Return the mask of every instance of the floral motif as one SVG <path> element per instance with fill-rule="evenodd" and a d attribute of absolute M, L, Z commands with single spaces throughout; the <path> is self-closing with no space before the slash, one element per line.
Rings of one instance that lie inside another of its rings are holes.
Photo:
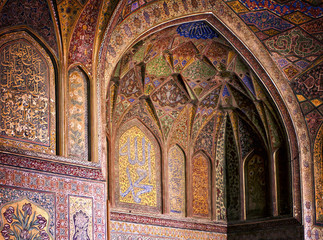
<path fill-rule="evenodd" d="M 10 240 L 12 236 L 14 240 L 49 240 L 49 236 L 46 232 L 42 230 L 46 227 L 47 221 L 40 213 L 35 219 L 36 211 L 33 212 L 31 203 L 25 203 L 22 207 L 22 212 L 17 205 L 16 210 L 10 205 L 3 214 L 5 219 L 8 222 L 2 227 L 1 234 L 5 240 Z"/>
<path fill-rule="evenodd" d="M 73 215 L 74 224 L 75 228 L 75 233 L 73 237 L 73 240 L 90 240 L 89 236 L 87 230 L 88 232 L 89 217 L 81 210 L 80 210 Z"/>
<path fill-rule="evenodd" d="M 4 213 L 4 216 L 8 223 L 12 223 L 12 220 L 13 222 L 12 216 L 14 212 L 14 208 L 10 206 Z"/>
<path fill-rule="evenodd" d="M 27 215 L 31 215 L 32 211 L 32 208 L 30 203 L 25 203 L 27 204 L 24 204 L 22 209 Z"/>

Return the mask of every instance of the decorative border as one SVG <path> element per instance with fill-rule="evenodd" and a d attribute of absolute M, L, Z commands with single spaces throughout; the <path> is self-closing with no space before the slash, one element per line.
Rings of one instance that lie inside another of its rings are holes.
<path fill-rule="evenodd" d="M 158 226 L 169 227 L 179 228 L 193 230 L 222 233 L 227 233 L 227 226 L 214 224 L 200 223 L 185 221 L 169 219 L 159 218 L 155 217 L 141 216 L 129 214 L 114 212 L 110 212 L 110 220 L 126 222 L 145 224 Z"/>
<path fill-rule="evenodd" d="M 68 176 L 72 176 L 82 178 L 95 180 L 99 180 L 103 181 L 104 179 L 102 172 L 100 168 L 94 169 L 96 168 L 91 168 L 79 166 L 65 164 L 56 162 L 52 162 L 47 160 L 38 159 L 25 156 L 18 156 L 13 154 L 0 152 L 0 164 L 17 167 L 25 169 L 37 170 L 47 172 L 64 175 Z"/>

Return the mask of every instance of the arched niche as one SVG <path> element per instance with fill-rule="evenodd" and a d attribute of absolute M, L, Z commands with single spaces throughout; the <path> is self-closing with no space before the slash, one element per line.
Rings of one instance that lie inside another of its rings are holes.
<path fill-rule="evenodd" d="M 269 195 L 268 164 L 268 160 L 266 160 L 265 154 L 251 153 L 246 159 L 244 163 L 244 176 L 245 191 L 244 195 L 245 203 L 245 209 L 246 219 L 261 218 L 266 217 L 270 215 L 269 210 L 270 204 L 267 200 L 269 199 Z"/>
<path fill-rule="evenodd" d="M 54 64 L 47 50 L 38 43 L 35 39 L 25 32 L 21 31 L 3 35 L 0 38 L 0 50 L 1 54 L 0 65 L 1 70 L 0 117 L 0 139 L 1 147 L 10 151 L 15 151 L 16 148 L 41 153 L 56 154 L 56 116 L 55 93 L 55 77 Z"/>
<path fill-rule="evenodd" d="M 211 14 L 202 11 L 197 15 L 192 15 L 187 16 L 188 12 L 182 12 L 171 16 L 163 16 L 163 18 L 155 19 L 142 25 L 140 29 L 130 24 L 129 21 L 124 21 L 113 30 L 112 30 L 103 43 L 102 59 L 99 62 L 100 76 L 101 80 L 108 79 L 112 76 L 113 71 L 121 57 L 130 46 L 141 39 L 164 28 L 189 21 L 207 20 L 213 26 L 221 33 L 244 58 L 260 79 L 273 98 L 276 105 L 280 110 L 280 114 L 284 122 L 289 140 L 290 144 L 289 148 L 291 153 L 292 163 L 291 169 L 293 178 L 292 182 L 293 194 L 293 214 L 299 222 L 301 218 L 299 171 L 299 154 L 296 136 L 298 136 L 305 131 L 305 123 L 302 119 L 299 107 L 295 102 L 296 101 L 287 83 L 258 39 L 255 38 L 250 30 L 237 18 L 231 12 L 226 6 L 219 2 L 218 4 L 206 5 Z M 136 14 L 140 14 L 148 9 L 161 5 L 163 1 L 157 1 L 150 5 L 146 8 L 136 12 Z M 126 28 L 130 30 L 125 33 L 129 35 L 122 42 L 114 41 L 124 33 L 121 30 Z M 230 23 L 234 22 L 233 28 L 228 29 L 224 23 Z M 307 158 L 310 153 L 306 152 L 301 149 L 301 155 Z M 106 87 L 109 81 L 100 82 Z M 306 146 L 308 147 L 308 139 L 305 133 Z M 268 72 L 273 73 L 269 77 Z M 158 25 L 154 24 L 158 20 Z M 129 16 L 128 20 L 133 19 Z"/>
<path fill-rule="evenodd" d="M 114 160 L 114 174 L 110 178 L 114 185 L 112 194 L 115 196 L 114 204 L 117 208 L 121 208 L 150 212 L 161 213 L 161 156 L 159 144 L 151 132 L 136 118 L 125 123 L 119 128 L 115 139 Z"/>
<path fill-rule="evenodd" d="M 210 159 L 201 151 L 193 155 L 191 162 L 191 192 L 190 196 L 192 204 L 192 216 L 202 218 L 211 218 L 212 215 L 211 210 L 211 166 Z"/>
<path fill-rule="evenodd" d="M 89 80 L 85 72 L 79 67 L 74 67 L 69 70 L 68 75 L 67 94 L 68 98 L 67 105 L 68 113 L 67 117 L 68 139 L 68 146 L 67 150 L 68 152 L 68 156 L 84 160 L 86 161 L 89 160 L 90 143 L 89 115 L 90 111 L 89 106 Z"/>
<path fill-rule="evenodd" d="M 168 152 L 168 190 L 169 204 L 170 214 L 182 216 L 186 216 L 186 167 L 185 154 L 183 150 L 177 145 L 173 145 Z"/>

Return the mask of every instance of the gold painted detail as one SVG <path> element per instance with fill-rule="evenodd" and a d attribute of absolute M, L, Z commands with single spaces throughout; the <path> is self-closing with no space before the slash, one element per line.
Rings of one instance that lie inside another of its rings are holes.
<path fill-rule="evenodd" d="M 311 101 L 315 107 L 317 107 L 322 104 L 322 101 L 318 99 L 315 99 L 311 100 Z"/>
<path fill-rule="evenodd" d="M 169 165 L 169 192 L 170 206 L 170 210 L 171 214 L 175 214 L 184 215 L 185 213 L 185 160 L 183 151 L 179 147 L 175 145 L 170 149 L 169 154 L 168 167 Z"/>
<path fill-rule="evenodd" d="M 49 88 L 48 84 L 49 78 L 49 69 L 46 62 L 38 51 L 29 43 L 21 40 L 21 41 L 5 45 L 0 50 L 0 114 L 1 118 L 0 125 L 0 136 L 6 138 L 13 138 L 20 140 L 31 142 L 42 145 L 49 145 L 50 140 L 49 125 Z"/>
<path fill-rule="evenodd" d="M 192 184 L 193 192 L 193 215 L 197 216 L 208 217 L 209 213 L 209 166 L 208 161 L 205 157 L 200 154 L 193 159 L 193 171 L 192 176 L 193 180 Z"/>
<path fill-rule="evenodd" d="M 119 168 L 120 202 L 144 205 L 145 206 L 157 207 L 156 173 L 156 167 L 155 150 L 152 143 L 138 127 L 134 126 L 125 132 L 119 139 Z"/>

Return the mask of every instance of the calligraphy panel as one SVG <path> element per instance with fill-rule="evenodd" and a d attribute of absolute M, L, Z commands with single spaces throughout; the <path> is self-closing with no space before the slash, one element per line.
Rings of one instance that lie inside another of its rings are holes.
<path fill-rule="evenodd" d="M 73 157 L 80 157 L 84 160 L 88 160 L 88 84 L 86 75 L 78 68 L 74 68 L 69 72 L 68 93 L 68 132 L 68 155 Z"/>
<path fill-rule="evenodd" d="M 193 199 L 193 206 L 192 204 L 193 212 L 193 216 L 204 217 L 210 217 L 210 178 L 209 161 L 203 154 L 198 154 L 193 158 L 192 165 L 192 177 Z"/>
<path fill-rule="evenodd" d="M 160 200 L 160 156 L 158 143 L 150 132 L 135 120 L 127 123 L 122 127 L 118 135 L 117 140 L 118 142 L 116 152 L 117 177 L 116 180 L 116 202 L 118 206 L 129 208 L 150 210 L 156 212 L 160 212 L 161 205 Z"/>
<path fill-rule="evenodd" d="M 170 213 L 173 214 L 177 214 L 185 216 L 185 159 L 184 152 L 176 145 L 169 150 L 168 163 L 168 171 L 169 191 Z"/>
<path fill-rule="evenodd" d="M 25 33 L 15 33 L 6 36 L 0 39 L 0 142 L 2 147 L 26 149 L 46 153 L 55 153 L 55 83 L 53 66 L 49 57 L 43 48 L 39 46 L 35 40 Z"/>

